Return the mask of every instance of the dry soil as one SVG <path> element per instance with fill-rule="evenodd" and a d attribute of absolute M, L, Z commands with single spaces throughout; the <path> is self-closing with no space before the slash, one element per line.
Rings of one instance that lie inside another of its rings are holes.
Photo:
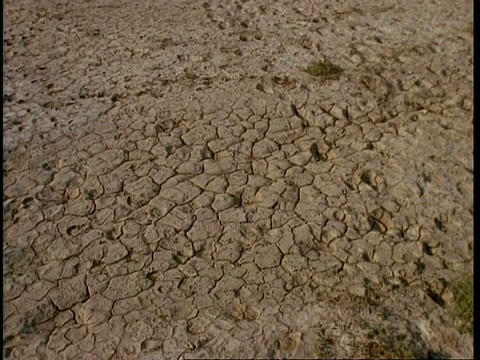
<path fill-rule="evenodd" d="M 454 301 L 450 284 L 473 269 L 473 1 L 371 0 L 366 1 L 98 0 L 5 0 L 3 160 L 4 277 L 4 352 L 7 359 L 50 359 L 291 358 L 399 356 L 473 357 L 473 337 L 459 332 L 451 311 Z M 314 77 L 304 70 L 316 61 L 328 61 L 344 70 L 337 78 Z"/>

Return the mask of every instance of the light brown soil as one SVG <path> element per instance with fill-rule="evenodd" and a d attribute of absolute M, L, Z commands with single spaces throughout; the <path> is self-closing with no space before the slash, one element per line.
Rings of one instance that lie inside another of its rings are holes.
<path fill-rule="evenodd" d="M 394 357 L 473 357 L 472 335 L 460 333 L 451 310 L 454 301 L 451 283 L 473 270 L 473 1 L 297 1 L 89 0 L 6 0 L 5 4 L 4 57 L 4 358 L 21 359 L 96 359 Z M 344 71 L 327 79 L 308 74 L 309 64 L 327 61 Z"/>

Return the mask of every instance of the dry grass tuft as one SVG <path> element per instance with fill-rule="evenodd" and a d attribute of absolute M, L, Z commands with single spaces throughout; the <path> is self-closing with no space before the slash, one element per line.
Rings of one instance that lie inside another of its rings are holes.
<path fill-rule="evenodd" d="M 339 66 L 332 63 L 326 60 L 327 61 L 319 61 L 311 63 L 307 68 L 303 69 L 303 71 L 314 77 L 320 77 L 324 80 L 335 80 L 339 78 L 343 71 Z"/>

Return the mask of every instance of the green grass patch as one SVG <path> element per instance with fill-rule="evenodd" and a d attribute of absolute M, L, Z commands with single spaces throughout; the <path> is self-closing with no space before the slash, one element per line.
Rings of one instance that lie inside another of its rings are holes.
<path fill-rule="evenodd" d="M 459 280 L 452 286 L 452 290 L 454 297 L 453 313 L 455 317 L 459 322 L 459 330 L 462 332 L 468 332 L 473 334 L 473 291 L 474 293 L 473 284 L 473 275 L 467 275 Z"/>
<path fill-rule="evenodd" d="M 343 72 L 343 69 L 327 60 L 323 61 L 319 61 L 311 63 L 307 68 L 303 69 L 303 71 L 314 77 L 319 77 L 325 80 L 334 80 L 338 79 Z"/>

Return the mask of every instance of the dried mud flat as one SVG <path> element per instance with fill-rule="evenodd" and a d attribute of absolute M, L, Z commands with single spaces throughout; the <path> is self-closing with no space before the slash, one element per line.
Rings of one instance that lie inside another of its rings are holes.
<path fill-rule="evenodd" d="M 5 1 L 4 60 L 4 358 L 25 359 L 93 359 L 232 358 L 473 357 L 473 341 L 470 333 L 460 332 L 452 312 L 455 301 L 452 283 L 473 271 L 473 72 L 472 1 L 356 1 L 78 1 Z M 328 61 L 343 70 L 337 78 L 312 77 L 306 69 L 314 61 Z"/>

